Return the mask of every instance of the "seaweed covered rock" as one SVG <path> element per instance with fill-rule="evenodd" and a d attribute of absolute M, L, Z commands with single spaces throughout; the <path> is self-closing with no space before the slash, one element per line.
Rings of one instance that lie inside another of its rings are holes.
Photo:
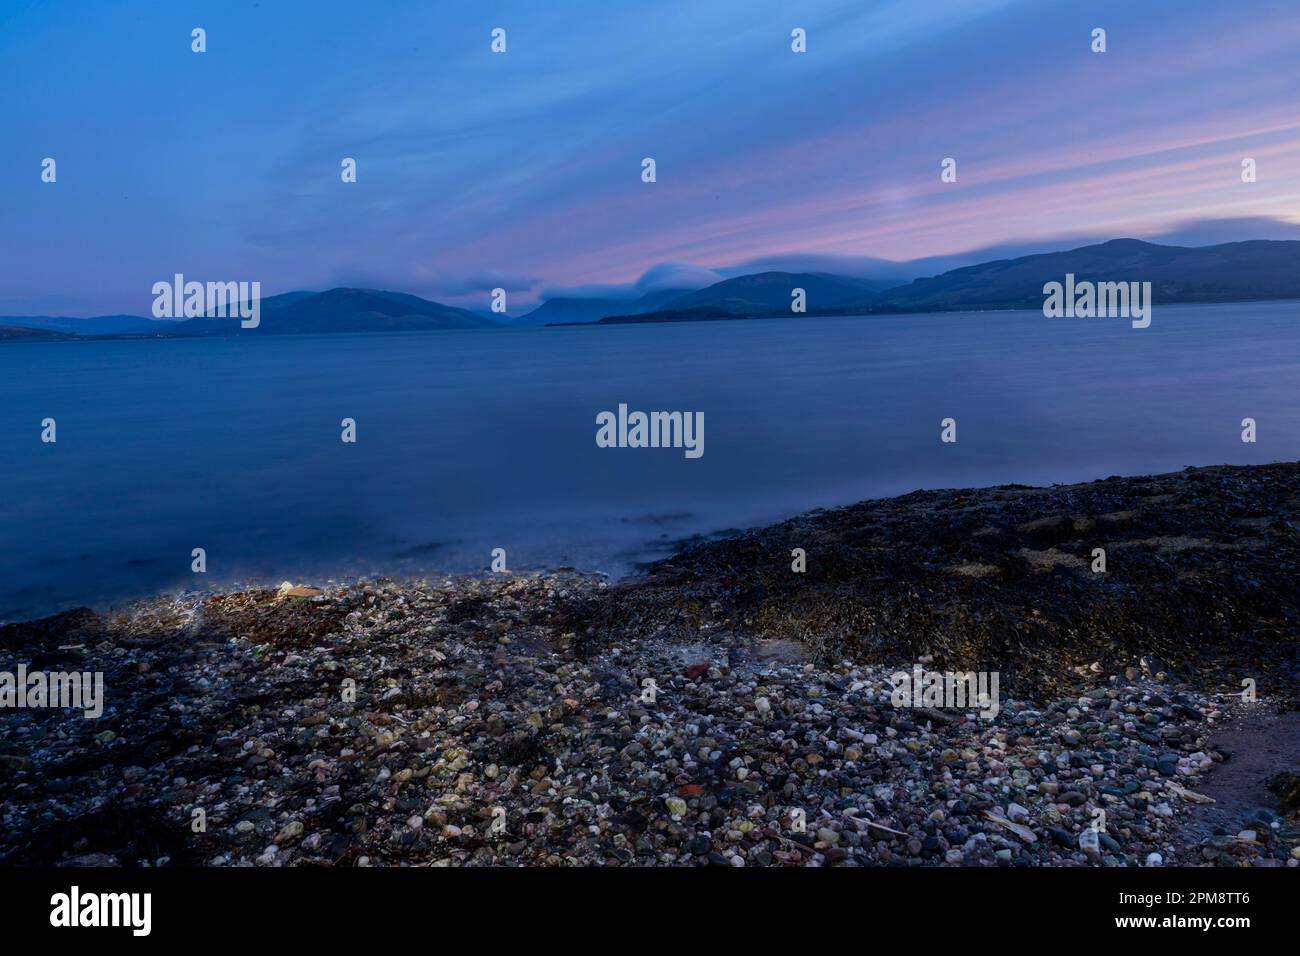
<path fill-rule="evenodd" d="M 1300 463 L 1261 466 L 1200 468 L 1154 477 L 1118 478 L 1051 488 L 1008 486 L 977 490 L 926 491 L 803 515 L 781 524 L 691 546 L 575 610 L 570 627 L 596 643 L 611 636 L 690 636 L 703 627 L 738 629 L 768 638 L 796 640 L 823 658 L 902 664 L 927 654 L 953 669 L 1000 669 L 1006 685 L 1028 694 L 1054 694 L 1075 682 L 1078 670 L 1096 663 L 1108 671 L 1157 660 L 1161 671 L 1240 691 L 1242 679 L 1294 696 L 1300 665 Z M 804 571 L 792 570 L 794 549 L 802 549 Z"/>

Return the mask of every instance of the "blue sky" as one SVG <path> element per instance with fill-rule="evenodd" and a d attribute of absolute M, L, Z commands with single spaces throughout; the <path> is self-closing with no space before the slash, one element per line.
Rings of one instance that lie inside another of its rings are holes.
<path fill-rule="evenodd" d="M 152 283 L 180 271 L 193 278 L 261 280 L 264 293 L 351 284 L 396 289 L 467 307 L 486 308 L 491 287 L 506 286 L 515 315 L 548 294 L 640 290 L 735 273 L 756 264 L 835 265 L 865 274 L 890 261 L 955 256 L 990 247 L 1027 250 L 1124 235 L 1212 240 L 1300 235 L 1300 3 L 1288 0 L 1144 2 L 969 0 L 437 2 L 84 3 L 0 0 L 0 218 L 0 313 L 148 314 Z M 958 159 L 958 183 L 940 183 L 939 162 Z M 790 52 L 791 28 L 807 29 L 808 53 Z M 357 159 L 358 183 L 340 182 L 341 158 Z M 1241 183 L 1240 160 L 1257 159 L 1259 182 Z M 190 30 L 207 29 L 208 53 L 191 53 Z M 489 51 L 492 28 L 507 29 L 507 54 Z M 40 182 L 40 161 L 57 159 L 58 183 Z M 640 182 L 642 157 L 656 158 L 658 182 Z M 1107 53 L 1090 52 L 1090 31 L 1107 29 Z"/>

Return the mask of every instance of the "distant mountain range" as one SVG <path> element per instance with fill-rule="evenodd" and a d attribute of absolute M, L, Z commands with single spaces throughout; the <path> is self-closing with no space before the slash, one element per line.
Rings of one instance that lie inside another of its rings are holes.
<path fill-rule="evenodd" d="M 242 329 L 238 321 L 227 318 L 201 318 L 178 322 L 175 335 L 224 335 L 253 332 L 264 334 L 290 334 L 490 328 L 499 324 L 470 311 L 444 305 L 404 293 L 345 288 L 339 288 L 320 293 L 290 293 L 261 300 L 260 325 L 255 329 Z"/>
<path fill-rule="evenodd" d="M 1073 273 L 1078 281 L 1150 281 L 1155 303 L 1199 303 L 1300 298 L 1300 240 L 1255 240 L 1200 247 L 1167 246 L 1131 239 L 1119 239 L 1071 250 L 990 261 L 903 283 L 810 272 L 763 272 L 731 278 L 698 290 L 659 290 L 634 299 L 555 298 L 508 324 L 518 326 L 706 321 L 756 317 L 791 317 L 791 292 L 803 288 L 807 315 L 860 314 L 999 309 L 1037 309 L 1043 305 L 1043 284 Z M 321 292 L 292 292 L 260 300 L 260 326 L 244 330 L 236 318 L 199 318 L 177 321 L 120 315 L 85 318 L 51 317 L 0 317 L 0 340 L 52 340 L 103 337 L 176 337 L 495 328 L 503 325 L 485 315 L 396 292 L 341 288 Z"/>
<path fill-rule="evenodd" d="M 731 278 L 673 300 L 665 307 L 676 310 L 704 307 L 720 308 L 735 315 L 762 315 L 790 312 L 793 288 L 804 288 L 807 303 L 816 303 L 820 309 L 837 309 L 856 306 L 876 300 L 892 283 L 820 273 L 765 272 Z"/>
<path fill-rule="evenodd" d="M 657 311 L 618 314 L 602 318 L 601 324 L 693 321 L 753 317 L 792 317 L 789 292 L 796 287 L 805 289 L 807 315 L 856 314 L 1042 308 L 1044 284 L 1073 273 L 1077 281 L 1150 281 L 1155 303 L 1201 303 L 1300 298 L 1300 240 L 1257 240 L 1202 247 L 1165 246 L 1132 239 L 1119 239 L 1071 250 L 992 261 L 901 284 L 814 273 L 769 272 L 730 279 L 670 301 Z"/>
<path fill-rule="evenodd" d="M 236 318 L 198 318 L 176 321 L 121 315 L 85 319 L 49 317 L 0 317 L 0 339 L 29 339 L 33 336 L 20 334 L 24 330 L 50 333 L 41 338 L 136 337 L 180 337 L 392 331 L 409 331 L 490 328 L 500 324 L 468 310 L 447 306 L 402 293 L 360 289 L 340 288 L 322 292 L 293 292 L 261 299 L 258 327 L 244 330 Z"/>
<path fill-rule="evenodd" d="M 933 278 L 923 278 L 888 292 L 880 302 L 914 309 L 947 310 L 970 308 L 1041 308 L 1044 282 L 1061 279 L 1070 271 L 1079 280 L 1106 281 L 1150 281 L 1155 303 L 1187 303 L 1300 298 L 1300 241 L 1255 240 L 1202 247 L 1165 246 L 1132 239 L 1119 239 L 1068 251 L 1026 256 L 956 269 Z"/>

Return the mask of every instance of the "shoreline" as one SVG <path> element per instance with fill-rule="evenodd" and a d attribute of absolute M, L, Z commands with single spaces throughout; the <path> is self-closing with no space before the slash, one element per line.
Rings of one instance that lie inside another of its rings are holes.
<path fill-rule="evenodd" d="M 1218 766 L 1254 766 L 1215 741 L 1262 715 L 1295 710 L 1300 589 L 1300 463 L 1214 467 L 1061 486 L 925 491 L 816 512 L 690 547 L 614 584 L 581 572 L 353 582 L 283 596 L 265 588 L 138 601 L 104 614 L 84 609 L 0 628 L 4 658 L 38 669 L 105 673 L 106 704 L 99 720 L 60 710 L 0 712 L 0 863 L 102 865 L 745 865 L 1146 865 L 1154 852 L 1164 865 L 1300 865 L 1300 823 L 1284 807 L 1244 803 L 1208 831 L 1195 820 Z M 1000 712 L 988 721 L 969 708 L 896 706 L 890 676 L 920 663 L 930 670 L 1001 674 Z M 1277 720 L 1277 753 L 1296 755 L 1294 721 Z M 1256 681 L 1258 701 L 1240 700 L 1242 675 Z M 1092 547 L 1106 549 L 1106 572 L 1092 571 Z M 791 571 L 793 548 L 805 549 L 806 571 Z M 1100 809 L 1106 829 L 1089 838 Z"/>
<path fill-rule="evenodd" d="M 1209 472 L 1221 469 L 1248 470 L 1293 464 L 1284 460 L 1263 464 L 1186 465 L 1181 472 L 1156 473 L 1125 472 L 1102 478 L 1053 480 L 1048 484 L 983 484 L 965 487 L 945 486 L 908 486 L 910 490 L 860 499 L 857 503 L 812 505 L 793 513 L 787 508 L 725 525 L 715 525 L 669 537 L 645 538 L 632 545 L 641 557 L 629 557 L 603 569 L 570 563 L 535 563 L 509 569 L 514 576 L 565 575 L 573 574 L 602 578 L 612 586 L 640 581 L 673 564 L 673 559 L 702 547 L 764 534 L 816 516 L 840 513 L 921 495 L 966 497 L 1004 491 L 1040 493 L 1093 486 L 1105 482 L 1145 482 L 1188 472 Z M 73 611 L 87 610 L 110 616 L 149 602 L 168 601 L 196 603 L 225 594 L 270 589 L 287 578 L 310 579 L 322 587 L 339 588 L 354 587 L 377 581 L 461 580 L 492 575 L 487 568 L 410 567 L 383 567 L 371 559 L 363 559 L 349 570 L 340 570 L 337 562 L 327 569 L 288 567 L 273 572 L 236 574 L 226 577 L 203 576 L 203 583 L 138 585 L 124 591 L 105 592 L 84 602 L 70 600 L 15 612 L 18 616 L 0 617 L 0 629 L 31 624 Z M 622 517 L 621 522 L 656 522 L 657 514 Z"/>
<path fill-rule="evenodd" d="M 365 329 L 302 331 L 269 331 L 242 338 L 315 336 L 424 334 L 431 332 L 477 332 L 534 331 L 552 328 L 596 327 L 605 328 L 623 325 L 656 325 L 704 322 L 760 321 L 774 319 L 786 319 L 797 322 L 815 318 L 862 319 L 1017 313 L 1042 314 L 1042 301 L 1028 301 L 1018 305 L 961 304 L 948 306 L 894 307 L 867 309 L 825 309 L 793 315 L 784 311 L 737 313 L 719 311 L 715 314 L 663 318 L 664 313 L 639 313 L 607 316 L 597 320 L 550 322 L 539 324 L 518 324 L 527 314 L 489 326 L 457 328 Z M 0 344 L 65 342 L 234 340 L 240 337 L 238 331 L 177 333 L 164 330 L 105 333 L 68 332 L 35 326 L 5 325 L 0 321 Z M 1181 307 L 1198 306 L 1212 307 L 1300 302 L 1300 298 L 1291 295 L 1259 298 L 1199 299 L 1163 299 L 1160 305 Z M 686 312 L 708 312 L 711 306 Z M 156 319 L 161 323 L 180 320 Z"/>

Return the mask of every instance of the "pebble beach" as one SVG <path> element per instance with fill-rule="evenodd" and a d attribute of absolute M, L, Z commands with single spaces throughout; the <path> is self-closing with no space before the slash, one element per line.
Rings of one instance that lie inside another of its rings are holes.
<path fill-rule="evenodd" d="M 34 668 L 103 673 L 108 696 L 98 720 L 60 709 L 8 711 L 0 721 L 0 862 L 13 865 L 184 866 L 1300 866 L 1300 727 L 1295 723 L 1298 465 L 1211 469 L 1042 489 L 924 492 L 801 517 L 783 525 L 687 544 L 673 557 L 619 583 L 579 571 L 313 583 L 169 595 L 108 610 L 81 609 L 0 629 L 4 657 Z M 890 675 L 916 666 L 1002 672 L 999 707 L 991 720 L 971 708 L 898 706 Z M 1088 561 L 1098 540 L 1109 552 L 1105 576 Z M 808 571 L 791 571 L 792 548 L 806 550 Z M 1269 759 L 1251 762 L 1250 748 L 1268 745 Z M 1241 675 L 1251 675 L 1257 693 L 1242 694 Z"/>

